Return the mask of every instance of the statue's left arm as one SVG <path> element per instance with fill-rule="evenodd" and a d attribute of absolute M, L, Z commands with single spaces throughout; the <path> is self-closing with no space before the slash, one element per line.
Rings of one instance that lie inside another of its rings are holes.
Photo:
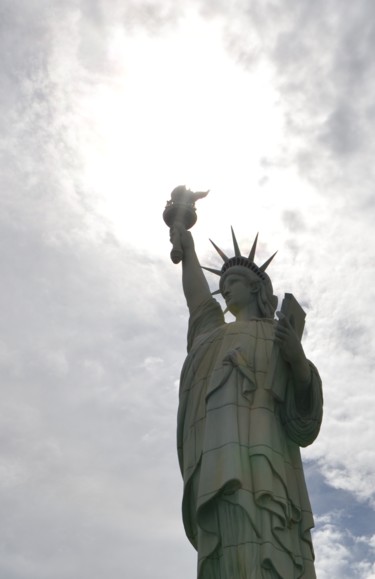
<path fill-rule="evenodd" d="M 310 398 L 311 380 L 311 367 L 306 357 L 301 343 L 297 335 L 288 319 L 282 312 L 278 312 L 279 320 L 275 330 L 275 340 L 279 347 L 282 357 L 289 365 L 293 379 L 294 389 L 294 393 L 297 407 L 302 411 L 307 407 Z"/>
<path fill-rule="evenodd" d="M 282 313 L 278 313 L 279 321 L 275 330 L 275 339 L 280 349 L 281 354 L 289 369 L 289 381 L 284 402 L 281 406 L 281 419 L 288 436 L 291 440 L 300 446 L 306 447 L 313 442 L 319 433 L 323 411 L 323 401 L 321 380 L 318 372 L 314 365 L 306 358 L 301 342 L 289 321 Z"/>

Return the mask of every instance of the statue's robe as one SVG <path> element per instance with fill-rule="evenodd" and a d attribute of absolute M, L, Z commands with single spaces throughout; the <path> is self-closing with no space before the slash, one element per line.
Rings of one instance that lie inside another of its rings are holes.
<path fill-rule="evenodd" d="M 178 449 L 180 465 L 184 481 L 183 518 L 186 534 L 198 553 L 198 579 L 262 579 L 266 578 L 315 579 L 314 558 L 310 530 L 314 525 L 303 472 L 299 447 L 311 444 L 318 434 L 322 417 L 322 397 L 321 382 L 317 371 L 311 363 L 311 381 L 309 398 L 302 409 L 295 401 L 293 380 L 287 363 L 270 384 L 265 380 L 274 343 L 275 320 L 259 318 L 245 322 L 225 323 L 221 308 L 214 299 L 210 299 L 193 312 L 189 322 L 188 353 L 181 375 L 178 421 Z M 275 392 L 284 392 L 280 398 Z"/>

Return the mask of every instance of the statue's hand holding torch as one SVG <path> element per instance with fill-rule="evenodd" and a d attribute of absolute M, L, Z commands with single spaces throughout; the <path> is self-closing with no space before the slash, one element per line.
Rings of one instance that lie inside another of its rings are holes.
<path fill-rule="evenodd" d="M 181 243 L 181 238 L 182 232 L 191 228 L 195 223 L 197 219 L 195 204 L 195 200 L 205 197 L 209 191 L 193 193 L 184 186 L 179 186 L 172 191 L 171 199 L 167 204 L 163 213 L 163 218 L 165 222 L 170 228 L 170 238 L 173 245 L 171 252 L 171 261 L 176 264 L 182 260 L 183 256 L 183 247 L 184 243 Z"/>

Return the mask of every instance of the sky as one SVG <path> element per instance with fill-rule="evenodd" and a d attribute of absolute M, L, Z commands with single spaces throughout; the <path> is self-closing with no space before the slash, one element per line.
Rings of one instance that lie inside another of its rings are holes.
<path fill-rule="evenodd" d="M 201 265 L 220 266 L 209 237 L 227 253 L 231 251 L 230 225 L 234 227 L 242 251 L 248 252 L 258 231 L 257 261 L 262 264 L 275 250 L 279 250 L 268 270 L 279 298 L 291 291 L 307 311 L 303 348 L 322 374 L 325 401 L 324 420 L 318 440 L 302 452 L 316 526 L 313 536 L 318 579 L 375 579 L 375 394 L 374 390 L 375 206 L 375 5 L 372 1 L 306 0 L 0 0 L 1 89 L 0 298 L 0 515 L 0 578 L 5 579 L 192 579 L 196 573 L 196 555 L 184 534 L 181 518 L 182 485 L 175 446 L 179 375 L 186 352 L 187 310 L 181 287 L 181 268 L 170 261 L 169 233 L 161 214 L 173 188 L 184 184 L 194 190 L 210 190 L 209 196 L 197 202 L 198 220 L 192 231 Z M 218 279 L 206 274 L 213 291 Z"/>

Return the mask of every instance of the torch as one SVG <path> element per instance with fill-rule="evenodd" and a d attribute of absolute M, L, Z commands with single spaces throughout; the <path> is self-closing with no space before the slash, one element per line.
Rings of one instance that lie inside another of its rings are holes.
<path fill-rule="evenodd" d="M 206 196 L 209 192 L 209 190 L 204 192 L 193 192 L 189 190 L 184 186 L 178 186 L 171 192 L 171 199 L 167 203 L 163 213 L 163 218 L 168 227 L 171 228 L 177 223 L 181 223 L 187 231 L 189 229 L 197 222 L 197 217 L 195 205 L 195 201 Z M 182 260 L 183 252 L 179 236 L 174 236 L 173 245 L 171 252 L 171 259 L 173 263 L 177 264 Z"/>

